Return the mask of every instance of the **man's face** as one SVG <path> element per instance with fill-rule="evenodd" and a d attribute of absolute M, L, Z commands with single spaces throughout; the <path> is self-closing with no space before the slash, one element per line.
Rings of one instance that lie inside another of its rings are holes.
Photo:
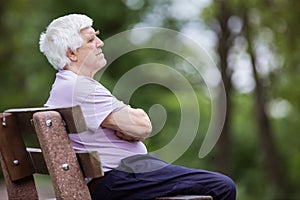
<path fill-rule="evenodd" d="M 98 71 L 106 65 L 106 60 L 102 51 L 101 47 L 103 47 L 104 43 L 96 36 L 100 33 L 99 32 L 94 30 L 92 27 L 90 27 L 83 29 L 79 32 L 83 40 L 83 45 L 77 49 L 78 64 L 80 65 L 80 70 L 83 72 L 87 71 L 88 72 L 96 72 Z"/>

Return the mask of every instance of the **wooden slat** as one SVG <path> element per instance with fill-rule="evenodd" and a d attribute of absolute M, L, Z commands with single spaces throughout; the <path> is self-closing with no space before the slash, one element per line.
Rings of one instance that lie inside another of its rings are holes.
<path fill-rule="evenodd" d="M 8 173 L 12 181 L 15 181 L 31 175 L 35 172 L 32 166 L 22 137 L 18 128 L 15 115 L 10 114 L 6 114 L 5 118 L 6 126 L 0 125 L 0 150 L 7 167 Z M 3 116 L 0 116 L 0 119 L 3 119 Z"/>
<path fill-rule="evenodd" d="M 76 154 L 82 171 L 84 175 L 84 177 L 89 178 L 96 178 L 104 176 L 98 154 L 96 151 L 91 152 L 85 151 L 76 151 Z M 49 174 L 43 155 L 41 149 L 37 148 L 26 148 L 27 151 L 30 155 L 35 171 L 35 173 L 44 174 Z"/>
<path fill-rule="evenodd" d="M 49 175 L 49 170 L 48 172 L 47 166 L 44 159 L 41 149 L 37 148 L 26 148 L 26 149 L 30 156 L 35 172 L 36 173 L 40 174 L 44 174 Z"/>
<path fill-rule="evenodd" d="M 87 178 L 96 178 L 104 176 L 104 172 L 103 172 L 99 156 L 98 152 L 94 151 L 93 152 L 81 151 L 76 151 L 76 154 L 80 165 L 84 176 Z"/>
<path fill-rule="evenodd" d="M 22 132 L 35 133 L 34 126 L 33 128 L 31 120 L 34 113 L 42 111 L 52 111 L 50 110 L 58 111 L 62 116 L 67 126 L 68 133 L 79 133 L 87 130 L 86 124 L 80 106 L 73 106 L 75 107 L 54 108 L 47 108 L 43 107 L 39 108 L 30 108 L 10 109 L 6 110 L 2 115 L 6 115 L 9 113 L 11 113 L 16 116 L 20 130 L 22 130 Z"/>

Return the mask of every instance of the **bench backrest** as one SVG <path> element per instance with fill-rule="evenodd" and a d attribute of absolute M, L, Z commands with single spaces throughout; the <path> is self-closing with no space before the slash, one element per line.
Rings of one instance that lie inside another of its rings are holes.
<path fill-rule="evenodd" d="M 57 199 L 72 199 L 91 200 L 90 193 L 84 178 L 96 178 L 104 176 L 97 152 L 75 152 L 68 136 L 68 133 L 79 133 L 86 130 L 86 124 L 81 110 L 79 106 L 74 106 L 76 107 L 51 109 L 47 108 L 13 109 L 8 110 L 4 113 L 0 113 L 0 161 L 7 189 L 9 199 L 39 199 L 35 184 L 33 177 L 33 173 L 50 174 L 56 198 Z M 27 134 L 29 133 L 35 133 L 39 142 L 40 148 L 27 148 L 23 139 L 22 134 Z M 160 197 L 156 200 L 175 200 L 179 199 L 186 200 L 212 200 L 212 196 L 195 196 L 190 196 Z"/>
<path fill-rule="evenodd" d="M 6 111 L 0 115 L 0 160 L 8 192 L 9 199 L 17 199 L 23 197 L 34 199 L 38 199 L 33 177 L 33 173 L 50 174 L 57 200 L 60 199 L 70 198 L 71 193 L 73 198 L 80 199 L 90 199 L 89 192 L 84 177 L 93 178 L 104 176 L 103 175 L 97 152 L 75 152 L 72 147 L 70 140 L 67 133 L 79 133 L 86 130 L 86 124 L 81 110 L 79 106 L 66 108 L 39 108 L 17 109 L 11 109 Z M 36 133 L 40 148 L 26 148 L 22 134 Z"/>

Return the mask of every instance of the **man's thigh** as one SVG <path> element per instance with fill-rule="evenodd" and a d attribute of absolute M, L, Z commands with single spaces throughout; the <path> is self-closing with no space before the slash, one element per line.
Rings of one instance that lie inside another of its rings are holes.
<path fill-rule="evenodd" d="M 93 194 L 93 199 L 128 199 L 132 200 L 137 199 L 153 199 L 160 196 L 193 194 L 197 195 L 210 195 L 214 196 L 215 188 L 219 188 L 220 180 L 224 177 L 217 173 L 201 170 L 193 169 L 172 165 L 167 165 L 167 166 L 157 170 L 143 173 L 130 173 L 122 171 L 114 170 L 108 173 L 104 180 L 96 189 Z"/>

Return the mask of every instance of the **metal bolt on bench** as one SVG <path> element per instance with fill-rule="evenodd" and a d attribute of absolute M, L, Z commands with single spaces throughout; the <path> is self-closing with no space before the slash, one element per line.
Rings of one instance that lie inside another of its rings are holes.
<path fill-rule="evenodd" d="M 17 166 L 19 165 L 19 160 L 14 160 L 13 163 L 16 167 Z"/>
<path fill-rule="evenodd" d="M 62 165 L 62 169 L 66 171 L 69 170 L 69 165 L 65 163 Z"/>
<path fill-rule="evenodd" d="M 50 120 L 46 120 L 46 122 L 45 122 L 47 127 L 50 127 L 52 125 L 52 121 Z"/>

